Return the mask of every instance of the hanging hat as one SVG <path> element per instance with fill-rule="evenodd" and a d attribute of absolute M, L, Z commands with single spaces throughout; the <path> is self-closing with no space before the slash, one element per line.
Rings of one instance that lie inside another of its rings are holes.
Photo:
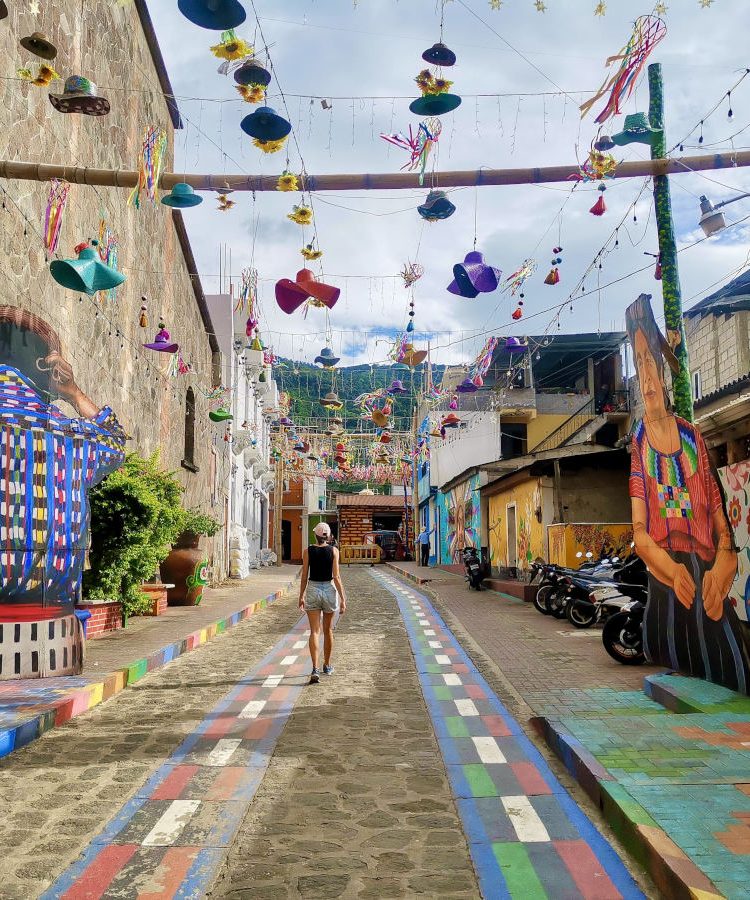
<path fill-rule="evenodd" d="M 209 418 L 214 422 L 231 421 L 233 418 L 232 414 L 224 407 L 220 407 L 209 412 Z"/>
<path fill-rule="evenodd" d="M 615 145 L 622 146 L 634 143 L 640 143 L 651 145 L 653 140 L 654 136 L 660 134 L 661 130 L 652 128 L 646 114 L 642 113 L 636 113 L 625 116 L 624 127 L 622 131 L 617 134 L 611 136 L 611 140 Z"/>
<path fill-rule="evenodd" d="M 102 261 L 96 249 L 97 241 L 79 244 L 75 249 L 78 259 L 54 260 L 50 265 L 50 273 L 55 281 L 66 288 L 87 294 L 92 296 L 101 290 L 109 290 L 117 287 L 125 282 L 126 276 Z"/>
<path fill-rule="evenodd" d="M 7 6 L 4 0 L 0 0 L 0 20 L 4 19 L 8 17 L 8 11 Z"/>
<path fill-rule="evenodd" d="M 497 289 L 501 274 L 501 270 L 486 264 L 482 253 L 477 251 L 473 251 L 466 254 L 464 262 L 453 265 L 454 279 L 447 289 L 450 293 L 469 298 L 474 298 L 481 292 L 491 292 Z"/>
<path fill-rule="evenodd" d="M 371 413 L 371 419 L 377 426 L 381 428 L 385 427 L 388 423 L 389 419 L 389 414 L 380 409 L 374 409 Z"/>
<path fill-rule="evenodd" d="M 441 427 L 457 427 L 460 422 L 460 420 L 454 413 L 450 412 L 441 420 Z"/>
<path fill-rule="evenodd" d="M 293 426 L 294 424 L 292 420 L 287 416 L 283 416 L 278 420 L 278 424 L 287 427 Z"/>
<path fill-rule="evenodd" d="M 104 116 L 110 112 L 110 104 L 106 98 L 98 96 L 96 85 L 88 79 L 79 75 L 71 75 L 66 80 L 62 94 L 49 94 L 50 101 L 56 110 L 63 113 L 80 113 L 93 116 Z"/>
<path fill-rule="evenodd" d="M 326 367 L 334 367 L 339 363 L 340 358 L 335 356 L 331 348 L 325 346 L 321 351 L 319 355 L 315 357 L 314 362 Z"/>
<path fill-rule="evenodd" d="M 379 441 L 384 444 L 390 443 L 392 439 L 390 433 L 384 431 L 379 437 Z"/>
<path fill-rule="evenodd" d="M 427 356 L 427 351 L 418 351 L 414 349 L 413 345 L 409 344 L 405 344 L 400 362 L 410 368 L 417 366 L 425 360 Z"/>
<path fill-rule="evenodd" d="M 423 204 L 417 207 L 417 209 L 421 217 L 429 221 L 445 219 L 451 216 L 455 212 L 456 206 L 449 201 L 445 192 L 438 190 L 431 190 Z"/>
<path fill-rule="evenodd" d="M 241 129 L 250 136 L 261 141 L 277 141 L 286 137 L 291 131 L 291 124 L 282 117 L 277 114 L 275 110 L 267 106 L 261 106 L 244 118 L 240 124 Z"/>
<path fill-rule="evenodd" d="M 25 49 L 31 53 L 41 58 L 48 60 L 54 59 L 57 55 L 57 47 L 49 41 L 45 35 L 39 32 L 34 32 L 30 35 L 22 38 L 19 43 Z M 1 19 L 7 17 L 7 7 L 5 10 L 5 16 L 0 16 Z"/>
<path fill-rule="evenodd" d="M 283 279 L 277 282 L 275 288 L 276 299 L 279 306 L 285 313 L 291 314 L 308 299 L 312 298 L 330 309 L 334 306 L 340 295 L 340 289 L 317 281 L 312 271 L 308 269 L 303 269 L 298 272 L 294 282 L 289 279 Z"/>
<path fill-rule="evenodd" d="M 169 331 L 162 327 L 157 333 L 152 343 L 147 343 L 142 346 L 160 352 L 175 353 L 179 350 L 179 346 L 176 342 L 172 342 Z"/>
<path fill-rule="evenodd" d="M 262 66 L 253 59 L 244 62 L 235 70 L 233 75 L 235 82 L 241 85 L 249 85 L 267 87 L 271 80 L 271 74 Z"/>
<path fill-rule="evenodd" d="M 388 393 L 393 394 L 404 394 L 409 392 L 403 385 L 402 381 L 398 379 L 394 379 L 392 383 L 388 389 Z"/>
<path fill-rule="evenodd" d="M 523 352 L 527 349 L 527 345 L 514 336 L 506 338 L 504 351 L 511 353 L 518 352 Z"/>
<path fill-rule="evenodd" d="M 340 410 L 343 406 L 343 401 L 341 401 L 335 391 L 332 391 L 327 393 L 324 397 L 319 400 L 319 403 L 327 409 Z"/>
<path fill-rule="evenodd" d="M 474 385 L 478 388 L 484 387 L 484 382 L 482 376 L 478 373 L 473 376 L 471 380 Z"/>
<path fill-rule="evenodd" d="M 456 56 L 443 42 L 438 42 L 423 52 L 422 57 L 423 60 L 434 66 L 447 67 L 453 66 L 456 62 Z"/>
<path fill-rule="evenodd" d="M 613 149 L 616 145 L 612 138 L 608 135 L 603 135 L 594 142 L 594 149 L 600 152 L 605 152 Z"/>
<path fill-rule="evenodd" d="M 462 103 L 460 96 L 448 93 L 441 93 L 439 94 L 427 94 L 412 101 L 409 107 L 410 111 L 421 117 L 434 117 L 442 115 L 454 110 Z"/>
<path fill-rule="evenodd" d="M 236 0 L 178 0 L 178 9 L 190 21 L 202 28 L 219 31 L 226 31 L 237 27 L 245 21 L 246 13 L 242 5 Z"/>
<path fill-rule="evenodd" d="M 186 183 L 178 183 L 173 186 L 170 193 L 161 198 L 161 203 L 170 207 L 180 209 L 193 207 L 199 205 L 203 202 L 203 198 L 196 194 L 192 186 Z"/>
<path fill-rule="evenodd" d="M 467 377 L 464 381 L 457 386 L 456 390 L 461 393 L 474 393 L 478 391 L 478 387 L 474 384 L 472 380 Z"/>

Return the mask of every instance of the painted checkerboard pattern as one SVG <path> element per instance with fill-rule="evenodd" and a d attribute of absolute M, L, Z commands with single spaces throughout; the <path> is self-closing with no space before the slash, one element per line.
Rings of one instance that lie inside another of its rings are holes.
<path fill-rule="evenodd" d="M 396 597 L 408 631 L 418 673 L 485 900 L 497 898 L 603 900 L 644 897 L 615 852 L 567 793 L 528 738 L 489 687 L 424 594 L 408 587 L 394 577 L 378 572 L 372 575 Z"/>
<path fill-rule="evenodd" d="M 309 675 L 310 663 L 307 648 L 306 620 L 302 619 L 253 670 L 249 671 L 121 809 L 70 868 L 66 870 L 43 896 L 44 900 L 94 900 L 101 897 L 156 900 L 202 898 L 209 888 L 267 768 L 277 740 Z"/>

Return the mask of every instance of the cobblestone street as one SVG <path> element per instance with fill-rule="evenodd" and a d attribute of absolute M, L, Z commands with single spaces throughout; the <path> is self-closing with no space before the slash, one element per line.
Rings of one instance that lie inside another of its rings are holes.
<path fill-rule="evenodd" d="M 337 625 L 334 677 L 304 689 L 309 670 L 304 623 L 298 617 L 295 592 L 97 708 L 8 757 L 0 769 L 3 821 L 1 873 L 4 897 L 129 898 L 216 897 L 582 897 L 599 898 L 644 896 L 607 841 L 598 833 L 476 669 L 427 600 L 384 570 L 348 570 L 345 575 L 351 605 Z"/>

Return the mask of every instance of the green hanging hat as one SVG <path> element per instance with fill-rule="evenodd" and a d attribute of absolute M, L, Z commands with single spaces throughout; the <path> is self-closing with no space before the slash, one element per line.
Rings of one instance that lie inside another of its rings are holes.
<path fill-rule="evenodd" d="M 220 422 L 234 419 L 232 415 L 225 407 L 220 407 L 209 412 L 209 418 L 214 422 Z"/>
<path fill-rule="evenodd" d="M 617 134 L 611 136 L 611 140 L 615 145 L 622 146 L 634 143 L 640 143 L 651 145 L 655 135 L 660 134 L 661 130 L 652 128 L 645 113 L 636 113 L 625 116 L 624 129 Z"/>

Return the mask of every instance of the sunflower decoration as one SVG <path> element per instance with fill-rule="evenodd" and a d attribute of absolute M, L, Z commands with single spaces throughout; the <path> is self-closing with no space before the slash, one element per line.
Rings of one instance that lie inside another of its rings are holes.
<path fill-rule="evenodd" d="M 244 101 L 253 104 L 261 103 L 265 95 L 265 88 L 261 85 L 250 84 L 248 85 L 241 84 L 236 86 L 236 89 Z"/>
<path fill-rule="evenodd" d="M 29 82 L 35 86 L 43 87 L 47 86 L 52 82 L 60 79 L 60 75 L 50 66 L 45 64 L 41 64 L 36 75 L 28 68 L 22 68 L 17 70 L 17 74 L 21 79 Z"/>
<path fill-rule="evenodd" d="M 293 192 L 299 189 L 297 176 L 285 169 L 279 177 L 277 181 L 276 190 L 283 192 Z"/>
<path fill-rule="evenodd" d="M 252 142 L 254 146 L 263 152 L 269 154 L 277 152 L 282 149 L 285 145 L 287 138 L 285 137 L 280 139 L 264 141 L 253 137 Z"/>
<path fill-rule="evenodd" d="M 415 80 L 421 91 L 424 96 L 433 96 L 445 93 L 449 90 L 453 82 L 446 79 L 434 76 L 429 69 L 424 69 L 416 76 Z"/>
<path fill-rule="evenodd" d="M 300 252 L 306 261 L 314 261 L 320 259 L 324 252 L 315 248 L 312 242 L 303 247 Z"/>
<path fill-rule="evenodd" d="M 217 196 L 218 207 L 216 208 L 220 211 L 225 212 L 230 210 L 236 205 L 234 201 L 229 199 L 228 195 L 226 193 L 222 193 Z"/>
<path fill-rule="evenodd" d="M 215 45 L 210 48 L 212 53 L 218 58 L 228 62 L 240 60 L 253 54 L 253 47 L 248 44 L 236 35 L 233 29 L 222 32 L 219 44 Z"/>
<path fill-rule="evenodd" d="M 311 224 L 313 220 L 313 210 L 303 203 L 294 206 L 292 212 L 286 217 L 295 223 L 303 226 Z"/>

